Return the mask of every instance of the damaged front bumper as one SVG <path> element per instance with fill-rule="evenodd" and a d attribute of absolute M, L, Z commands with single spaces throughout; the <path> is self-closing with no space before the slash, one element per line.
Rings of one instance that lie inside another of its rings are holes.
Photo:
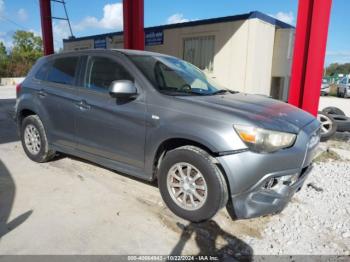
<path fill-rule="evenodd" d="M 227 178 L 231 197 L 227 205 L 227 210 L 233 219 L 245 219 L 277 213 L 284 209 L 294 194 L 301 189 L 312 168 L 312 161 L 315 155 L 317 146 L 319 141 L 319 122 L 315 120 L 300 131 L 293 147 L 273 153 L 256 153 L 249 151 L 216 157 L 218 161 L 224 170 Z"/>
<path fill-rule="evenodd" d="M 246 192 L 232 197 L 226 208 L 233 219 L 238 219 L 251 218 L 281 212 L 287 205 L 294 194 L 300 190 L 312 169 L 312 164 L 300 171 L 296 170 L 291 170 L 278 173 L 274 173 L 267 176 Z"/>

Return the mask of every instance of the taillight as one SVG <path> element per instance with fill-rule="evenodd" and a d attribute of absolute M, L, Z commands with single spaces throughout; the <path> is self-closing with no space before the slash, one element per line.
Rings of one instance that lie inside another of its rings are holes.
<path fill-rule="evenodd" d="M 21 83 L 20 83 L 16 85 L 16 92 L 17 98 L 21 90 Z"/>

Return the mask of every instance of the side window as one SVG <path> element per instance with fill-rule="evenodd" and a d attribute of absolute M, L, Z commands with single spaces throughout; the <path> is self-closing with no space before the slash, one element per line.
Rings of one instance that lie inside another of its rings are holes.
<path fill-rule="evenodd" d="M 47 80 L 47 76 L 50 66 L 49 68 L 49 63 L 44 63 L 39 69 L 36 73 L 35 76 L 36 79 L 45 81 Z"/>
<path fill-rule="evenodd" d="M 110 85 L 113 81 L 120 80 L 129 80 L 133 81 L 133 79 L 129 73 L 118 63 L 110 58 L 104 57 L 90 57 L 88 61 L 87 70 L 84 86 L 87 88 L 93 89 L 99 91 L 108 91 Z"/>
<path fill-rule="evenodd" d="M 59 83 L 63 84 L 72 85 L 74 84 L 74 79 L 76 72 L 78 61 L 78 57 L 66 57 L 64 58 L 59 58 L 55 60 L 53 62 L 48 74 L 47 80 L 51 82 Z"/>

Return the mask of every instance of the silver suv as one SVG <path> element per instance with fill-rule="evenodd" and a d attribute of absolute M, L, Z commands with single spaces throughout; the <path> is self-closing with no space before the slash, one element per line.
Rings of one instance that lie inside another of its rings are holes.
<path fill-rule="evenodd" d="M 301 188 L 311 168 L 315 149 L 319 141 L 319 122 L 311 115 L 291 105 L 262 96 L 244 94 L 221 88 L 210 80 L 201 70 L 187 62 L 170 56 L 154 53 L 126 50 L 86 50 L 47 56 L 39 59 L 17 91 L 16 116 L 23 148 L 29 158 L 37 162 L 49 161 L 59 152 L 77 156 L 129 175 L 150 181 L 157 180 L 163 200 L 174 213 L 185 219 L 196 222 L 210 219 L 225 205 L 232 218 L 249 218 L 279 212 L 286 206 L 293 194 Z"/>

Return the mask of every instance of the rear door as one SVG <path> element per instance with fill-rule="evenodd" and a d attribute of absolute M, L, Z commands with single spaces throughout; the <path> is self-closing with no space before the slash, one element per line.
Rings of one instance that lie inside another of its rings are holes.
<path fill-rule="evenodd" d="M 41 80 L 37 79 L 34 80 L 36 87 L 36 94 L 46 112 L 49 141 L 54 144 L 72 147 L 76 147 L 75 138 L 75 115 L 77 110 L 76 103 L 78 101 L 76 85 L 78 72 L 79 56 L 69 56 L 65 57 L 59 57 L 52 60 L 43 67 L 43 71 L 37 72 L 41 74 Z"/>
<path fill-rule="evenodd" d="M 145 115 L 146 109 L 145 105 L 144 94 L 139 86 L 132 72 L 130 72 L 123 66 L 124 62 L 122 58 L 99 54 L 94 56 L 87 57 L 85 64 L 85 72 L 79 92 L 81 107 L 77 114 L 77 120 L 76 125 L 78 146 L 80 150 L 118 162 L 139 169 L 143 169 L 144 165 L 145 125 Z M 130 80 L 136 83 L 138 91 L 138 95 L 135 99 L 129 100 L 119 100 L 110 96 L 108 90 L 111 83 L 116 80 Z"/>

